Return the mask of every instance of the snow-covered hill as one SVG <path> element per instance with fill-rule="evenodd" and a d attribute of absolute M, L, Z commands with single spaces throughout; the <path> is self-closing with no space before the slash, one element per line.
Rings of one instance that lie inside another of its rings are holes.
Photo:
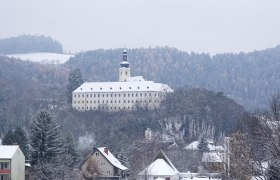
<path fill-rule="evenodd" d="M 60 64 L 64 63 L 70 59 L 70 58 L 74 56 L 74 55 L 65 54 L 49 53 L 45 53 L 41 52 L 43 53 L 36 53 L 18 54 L 12 54 L 6 55 L 9 57 L 18 58 L 22 60 L 27 61 L 36 62 L 46 64 Z"/>

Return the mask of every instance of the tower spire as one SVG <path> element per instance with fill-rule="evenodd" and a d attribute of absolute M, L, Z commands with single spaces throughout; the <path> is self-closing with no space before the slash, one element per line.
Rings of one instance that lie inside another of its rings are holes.
<path fill-rule="evenodd" d="M 119 81 L 123 82 L 124 81 L 128 81 L 126 80 L 130 77 L 130 73 L 129 62 L 127 60 L 127 51 L 125 48 L 122 53 L 122 62 L 120 63 L 119 74 Z"/>

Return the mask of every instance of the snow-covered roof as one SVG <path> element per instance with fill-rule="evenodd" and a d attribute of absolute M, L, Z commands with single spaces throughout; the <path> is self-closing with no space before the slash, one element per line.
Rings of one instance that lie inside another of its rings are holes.
<path fill-rule="evenodd" d="M 135 77 L 130 77 L 126 79 L 128 83 L 129 82 L 134 82 L 145 81 L 143 77 L 141 76 L 133 76 Z"/>
<path fill-rule="evenodd" d="M 25 163 L 25 167 L 31 167 L 31 164 L 29 163 Z"/>
<path fill-rule="evenodd" d="M 139 175 L 144 175 L 161 176 L 172 176 L 178 174 L 179 172 L 172 169 L 164 159 L 157 159 L 152 163 L 148 166 L 148 167 L 138 174 Z"/>
<path fill-rule="evenodd" d="M 128 61 L 123 61 L 119 64 L 129 64 Z"/>
<path fill-rule="evenodd" d="M 184 149 L 189 150 L 197 150 L 198 148 L 199 142 L 197 141 L 195 141 L 191 143 L 184 148 Z M 208 149 L 211 151 L 217 151 L 221 152 L 219 151 L 224 151 L 224 148 L 221 146 L 215 146 L 214 144 L 210 144 L 208 141 L 209 145 L 208 143 Z"/>
<path fill-rule="evenodd" d="M 0 148 L 0 159 L 12 159 L 12 158 L 19 147 L 18 145 L 1 145 Z"/>
<path fill-rule="evenodd" d="M 160 151 L 156 157 L 155 160 L 160 159 L 164 159 L 173 170 L 179 172 L 173 164 L 162 150 L 160 150 Z"/>
<path fill-rule="evenodd" d="M 84 83 L 74 91 L 74 93 L 83 92 L 131 92 L 139 91 L 137 92 L 145 91 L 149 91 L 153 92 L 154 91 L 169 92 L 173 92 L 173 91 L 167 84 L 155 83 L 152 81 L 136 81 L 138 82 L 132 81 L 128 81 L 130 82 L 86 82 Z"/>
<path fill-rule="evenodd" d="M 121 170 L 127 170 L 127 167 L 123 166 L 118 160 L 118 159 L 114 157 L 114 156 L 108 149 L 107 153 L 108 151 L 108 154 L 105 153 L 105 148 L 107 147 L 99 147 L 101 148 L 97 148 L 104 157 L 114 166 L 120 169 Z"/>
<path fill-rule="evenodd" d="M 197 141 L 195 141 L 191 143 L 184 148 L 184 149 L 191 150 L 197 150 L 198 148 L 197 149 L 199 142 Z"/>
<path fill-rule="evenodd" d="M 222 155 L 221 153 L 211 152 L 205 152 L 204 154 L 203 152 L 202 162 L 223 162 L 222 159 Z"/>

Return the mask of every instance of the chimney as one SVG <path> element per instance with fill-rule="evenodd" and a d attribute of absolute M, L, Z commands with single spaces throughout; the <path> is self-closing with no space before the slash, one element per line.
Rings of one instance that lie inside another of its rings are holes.
<path fill-rule="evenodd" d="M 108 152 L 109 150 L 106 146 L 104 149 L 104 151 L 108 156 Z"/>

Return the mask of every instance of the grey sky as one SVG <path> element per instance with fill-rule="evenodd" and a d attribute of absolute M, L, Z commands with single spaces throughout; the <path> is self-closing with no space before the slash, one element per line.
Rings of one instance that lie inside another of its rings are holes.
<path fill-rule="evenodd" d="M 113 48 L 124 47 L 125 44 L 127 48 L 144 47 L 166 46 L 174 47 L 186 51 L 217 53 L 224 52 L 228 52 L 251 51 L 280 45 L 280 0 L 98 0 L 25 0 L 0 0 L 0 19 L 1 25 L 0 34 L 0 38 L 4 38 L 24 34 L 38 34 L 48 35 L 60 41 L 63 45 L 65 51 L 77 52 L 77 51 L 101 48 Z"/>

